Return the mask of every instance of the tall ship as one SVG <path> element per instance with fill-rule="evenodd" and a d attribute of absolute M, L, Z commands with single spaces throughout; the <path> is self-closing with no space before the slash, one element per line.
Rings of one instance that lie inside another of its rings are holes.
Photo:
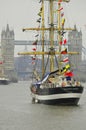
<path fill-rule="evenodd" d="M 70 59 L 67 57 L 70 55 L 77 55 L 80 53 L 78 52 L 69 52 L 67 46 L 67 41 L 65 37 L 66 33 L 71 30 L 75 31 L 75 29 L 69 28 L 65 28 L 65 17 L 63 10 L 64 10 L 63 5 L 65 6 L 66 2 L 67 4 L 71 1 L 69 0 L 40 0 L 40 2 L 39 2 L 41 7 L 38 14 L 39 15 L 39 19 L 37 20 L 38 24 L 39 24 L 37 28 L 24 28 L 23 31 L 31 30 L 33 31 L 37 31 L 36 40 L 31 44 L 35 47 L 33 47 L 31 53 L 30 51 L 26 52 L 19 52 L 18 55 L 30 55 L 32 56 L 33 66 L 34 66 L 33 73 L 33 78 L 30 88 L 31 93 L 32 97 L 32 102 L 37 103 L 39 103 L 51 105 L 77 105 L 82 94 L 84 88 L 80 82 L 81 81 L 77 81 L 74 76 L 74 73 L 71 66 L 72 66 Z M 40 59 L 41 63 L 41 68 L 39 68 L 40 66 L 37 68 L 38 64 L 37 63 L 37 60 Z M 48 24 L 46 28 L 46 25 L 46 19 L 48 19 Z M 46 15 L 46 7 L 48 7 L 48 12 Z M 38 46 L 40 43 L 41 47 L 38 51 Z M 46 34 L 48 35 L 46 41 Z M 44 6 L 47 5 L 49 6 Z M 41 72 L 38 71 L 40 70 Z M 39 38 L 40 36 L 40 40 Z"/>

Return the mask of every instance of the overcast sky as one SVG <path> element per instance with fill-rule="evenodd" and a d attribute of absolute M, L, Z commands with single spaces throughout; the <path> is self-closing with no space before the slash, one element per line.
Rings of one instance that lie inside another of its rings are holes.
<path fill-rule="evenodd" d="M 0 0 L 0 35 L 2 30 L 2 29 L 6 28 L 6 25 L 9 24 L 10 28 L 13 29 L 14 29 L 15 35 L 15 40 L 19 40 L 23 39 L 25 40 L 29 40 L 28 37 L 29 33 L 28 35 L 24 32 L 22 32 L 22 28 L 25 27 L 34 27 L 35 24 L 38 16 L 37 15 L 40 5 L 39 2 L 41 0 Z M 67 13 L 67 17 L 70 22 L 69 21 L 69 26 L 76 24 L 78 29 L 80 30 L 80 29 L 82 30 L 84 39 L 84 44 L 86 39 L 85 37 L 86 35 L 86 25 L 85 27 L 86 23 L 86 0 L 70 0 L 70 1 L 67 5 L 66 3 L 67 11 L 66 9 Z"/>
<path fill-rule="evenodd" d="M 0 0 L 0 33 L 2 29 L 6 27 L 7 23 L 11 26 L 10 27 L 14 29 L 15 33 L 15 38 L 17 39 L 21 39 L 26 38 L 24 33 L 22 32 L 22 28 L 25 27 L 34 26 L 35 22 L 36 24 L 36 19 L 40 4 L 39 3 L 40 0 Z M 66 5 L 68 12 L 69 20 L 73 22 L 71 22 L 69 23 L 76 24 L 78 25 L 76 26 L 82 29 L 86 28 L 85 27 L 84 25 L 86 24 L 86 0 L 70 0 L 70 3 Z"/>

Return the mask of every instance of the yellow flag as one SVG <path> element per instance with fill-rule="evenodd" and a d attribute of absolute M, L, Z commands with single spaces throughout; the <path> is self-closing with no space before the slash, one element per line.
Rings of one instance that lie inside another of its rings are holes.
<path fill-rule="evenodd" d="M 37 14 L 41 17 L 42 16 L 43 8 L 42 6 L 40 9 L 40 12 Z"/>
<path fill-rule="evenodd" d="M 70 67 L 70 65 L 68 63 L 63 69 L 62 73 L 65 73 Z"/>
<path fill-rule="evenodd" d="M 64 67 L 67 69 L 71 68 L 70 67 L 70 65 L 68 64 Z"/>
<path fill-rule="evenodd" d="M 63 18 L 62 20 L 62 24 L 63 26 L 65 22 L 65 18 Z"/>

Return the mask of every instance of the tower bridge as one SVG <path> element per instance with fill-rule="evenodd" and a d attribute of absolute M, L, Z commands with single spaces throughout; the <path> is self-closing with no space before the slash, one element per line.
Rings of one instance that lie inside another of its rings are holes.
<path fill-rule="evenodd" d="M 86 49 L 83 45 L 82 48 L 82 52 L 84 55 L 84 60 L 86 60 Z"/>
<path fill-rule="evenodd" d="M 14 43 L 16 45 L 21 45 L 19 46 L 24 45 L 31 45 L 35 42 L 30 40 L 29 41 L 23 40 L 15 40 Z M 45 45 L 49 45 L 49 41 L 46 40 L 45 43 Z M 40 45 L 41 45 L 41 41 L 38 41 L 37 44 Z M 55 45 L 57 45 L 57 41 L 54 41 Z"/>
<path fill-rule="evenodd" d="M 13 47 L 17 46 L 15 47 L 20 46 L 18 47 L 23 46 L 25 46 L 24 51 L 26 47 L 31 46 L 34 42 L 35 41 L 19 40 L 15 40 L 14 37 L 14 30 L 10 30 L 9 27 L 8 23 L 7 26 L 5 30 L 2 30 L 1 37 L 1 51 L 3 58 L 2 56 L 4 63 L 4 67 L 6 74 L 8 74 L 11 79 L 15 79 L 16 75 L 15 77 L 13 76 L 17 74 L 15 74 L 15 69 L 16 67 L 14 65 L 14 50 L 17 50 Z M 79 32 L 78 32 L 77 28 L 76 31 L 70 32 L 69 31 L 68 38 L 68 45 L 70 46 L 69 51 L 75 51 L 73 50 L 75 46 L 76 51 L 80 51 L 80 54 L 77 59 L 76 55 L 75 57 L 74 55 L 75 59 L 71 59 L 71 60 L 75 65 L 77 61 L 77 65 L 79 63 L 81 63 L 82 52 L 84 56 L 84 60 L 86 61 L 86 49 L 83 45 L 82 47 L 82 35 L 81 31 Z M 49 44 L 49 41 L 45 41 L 45 43 L 48 47 Z M 41 46 L 41 40 L 40 42 L 39 40 L 37 45 Z M 58 45 L 57 41 L 54 41 L 54 44 Z M 27 60 L 27 58 L 25 62 L 29 61 Z M 18 62 L 22 65 L 20 61 Z M 17 65 L 18 67 L 18 64 Z M 28 68 L 28 65 L 27 66 Z"/>
<path fill-rule="evenodd" d="M 21 40 L 15 40 L 14 42 L 15 46 L 28 46 L 32 45 L 32 44 L 34 41 L 29 40 L 31 41 Z M 84 56 L 84 60 L 86 60 L 86 49 L 82 44 L 82 52 Z M 45 45 L 49 45 L 49 41 L 45 41 Z M 38 41 L 38 45 L 41 45 L 41 41 Z M 57 45 L 57 41 L 54 41 L 55 45 Z"/>

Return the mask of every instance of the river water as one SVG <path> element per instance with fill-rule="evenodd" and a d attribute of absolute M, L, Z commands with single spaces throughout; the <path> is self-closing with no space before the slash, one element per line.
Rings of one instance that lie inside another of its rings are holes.
<path fill-rule="evenodd" d="M 85 130 L 86 128 L 86 90 L 84 90 L 84 92 L 79 102 L 79 105 L 77 106 L 52 106 L 40 104 L 32 104 L 31 101 L 31 97 L 29 89 L 30 83 L 31 82 L 22 81 L 18 83 L 14 83 L 7 85 L 0 85 L 0 130 Z M 86 87 L 86 85 L 84 82 L 84 86 Z"/>

